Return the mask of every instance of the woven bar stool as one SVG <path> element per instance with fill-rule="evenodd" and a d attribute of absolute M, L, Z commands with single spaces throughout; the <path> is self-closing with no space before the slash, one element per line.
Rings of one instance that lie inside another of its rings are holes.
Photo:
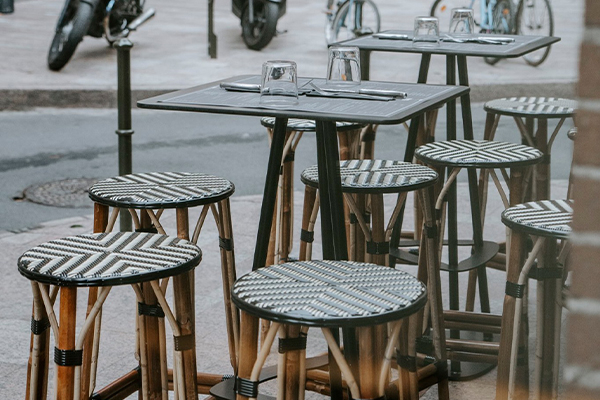
<path fill-rule="evenodd" d="M 289 119 L 287 124 L 286 141 L 282 158 L 282 165 L 278 188 L 278 196 L 275 222 L 272 227 L 271 242 L 267 259 L 267 264 L 277 264 L 288 261 L 293 245 L 293 201 L 294 162 L 295 152 L 300 140 L 305 132 L 316 132 L 316 124 L 314 120 L 298 119 Z M 340 151 L 340 159 L 359 158 L 372 158 L 374 149 L 373 145 L 375 137 L 375 127 L 369 126 L 365 128 L 364 124 L 345 122 L 336 122 Z M 266 127 L 271 140 L 276 118 L 265 117 L 261 119 L 261 124 Z"/>
<path fill-rule="evenodd" d="M 174 386 L 179 398 L 196 399 L 195 340 L 185 332 L 189 330 L 189 321 L 182 321 L 174 315 L 164 296 L 165 284 L 169 277 L 177 277 L 194 269 L 201 261 L 201 251 L 197 246 L 185 240 L 164 235 L 145 233 L 121 232 L 80 235 L 47 242 L 25 252 L 18 260 L 19 273 L 32 281 L 34 305 L 34 317 L 32 327 L 50 326 L 54 334 L 55 343 L 54 358 L 56 365 L 56 398 L 60 400 L 86 398 L 95 385 L 95 367 L 89 379 L 82 379 L 83 354 L 86 350 L 85 339 L 90 333 L 93 338 L 92 347 L 98 347 L 99 324 L 92 324 L 101 313 L 103 304 L 113 286 L 130 284 L 135 291 L 140 307 L 145 307 L 142 283 L 148 282 L 160 305 L 157 309 L 164 313 L 171 326 L 174 338 L 175 365 L 174 370 Z M 88 313 L 78 335 L 76 335 L 76 306 L 77 292 L 80 287 L 94 287 L 98 289 L 98 295 Z M 47 368 L 36 361 L 45 357 L 37 346 L 33 346 L 28 399 L 46 398 L 46 393 L 38 391 L 37 377 L 47 376 Z M 149 359 L 155 355 L 139 348 L 143 399 L 148 399 L 149 375 L 147 369 Z M 192 291 L 180 292 L 174 299 L 176 308 L 193 306 Z M 144 341 L 144 319 L 138 318 L 140 341 Z M 159 382 L 163 396 L 167 394 L 166 374 Z M 54 302 L 58 295 L 60 301 L 58 317 L 54 310 Z M 187 358 L 194 360 L 193 364 L 185 364 Z"/>
<path fill-rule="evenodd" d="M 493 140 L 498 123 L 501 116 L 513 117 L 522 136 L 523 143 L 536 148 L 543 152 L 545 156 L 543 161 L 535 167 L 535 183 L 531 188 L 532 192 L 530 198 L 534 200 L 542 200 L 550 198 L 550 157 L 552 145 L 556 136 L 567 118 L 574 118 L 577 105 L 576 101 L 562 98 L 536 97 L 513 97 L 493 100 L 484 104 L 484 109 L 487 113 L 484 135 L 484 140 Z M 557 126 L 550 136 L 548 136 L 548 123 L 549 119 L 558 119 Z M 488 181 L 483 174 L 479 182 Z"/>
<path fill-rule="evenodd" d="M 339 162 L 342 186 L 345 202 L 350 210 L 350 225 L 349 258 L 356 261 L 366 261 L 381 265 L 389 265 L 390 241 L 393 229 L 405 204 L 407 193 L 431 186 L 437 181 L 438 174 L 431 169 L 423 166 L 405 162 L 385 160 L 348 160 Z M 307 260 L 311 258 L 314 229 L 319 205 L 318 196 L 313 203 L 311 198 L 308 194 L 305 199 L 301 237 L 301 258 Z M 316 190 L 318 186 L 318 166 L 311 166 L 302 172 L 301 179 L 308 189 Z M 384 194 L 397 193 L 398 198 L 393 212 L 386 227 L 384 213 Z M 366 204 L 370 204 L 370 214 L 365 214 Z"/>
<path fill-rule="evenodd" d="M 237 347 L 239 327 L 239 318 L 237 310 L 232 305 L 230 299 L 230 290 L 236 277 L 233 240 L 229 198 L 234 193 L 234 185 L 226 179 L 208 174 L 172 172 L 152 172 L 113 177 L 96 183 L 89 190 L 89 195 L 95 204 L 95 230 L 100 231 L 111 231 L 120 211 L 125 209 L 132 216 L 135 230 L 165 233 L 159 219 L 165 209 L 176 209 L 177 236 L 196 244 L 208 213 L 212 213 L 218 230 L 225 311 L 230 359 L 233 370 L 237 367 Z M 164 321 L 148 312 L 146 324 L 148 331 L 146 335 L 147 345 L 153 347 L 159 345 L 156 333 Z M 188 208 L 203 206 L 190 239 Z M 194 277 L 191 273 L 188 279 L 174 281 L 174 291 L 177 292 L 191 286 L 193 292 Z M 179 311 L 194 320 L 194 308 Z M 149 304 L 154 304 L 155 300 L 150 296 L 145 300 Z M 205 380 L 202 373 L 198 377 L 200 384 Z M 109 207 L 114 207 L 109 218 Z"/>
<path fill-rule="evenodd" d="M 448 177 L 438 196 L 436 203 L 436 212 L 439 219 L 440 237 L 443 237 L 446 223 L 445 198 L 455 183 L 459 172 L 463 169 L 467 169 L 469 176 L 470 207 L 473 230 L 472 240 L 459 240 L 457 225 L 457 210 L 448 209 L 448 241 L 439 243 L 448 247 L 448 264 L 441 263 L 441 269 L 449 272 L 450 286 L 449 284 L 450 311 L 445 313 L 449 325 L 453 327 L 451 338 L 456 341 L 460 339 L 459 330 L 469 330 L 477 323 L 486 340 L 491 340 L 490 333 L 499 333 L 500 317 L 491 317 L 487 284 L 486 264 L 495 256 L 499 249 L 498 243 L 483 240 L 483 219 L 480 207 L 476 175 L 476 169 L 486 169 L 492 177 L 506 208 L 513 204 L 522 202 L 522 182 L 527 168 L 541 161 L 543 156 L 542 152 L 534 148 L 524 145 L 493 141 L 457 140 L 435 142 L 419 147 L 415 152 L 416 159 L 433 168 L 441 175 L 448 169 Z M 474 311 L 475 295 L 475 286 L 478 280 L 481 314 L 459 313 L 459 296 L 458 273 L 470 270 L 466 309 L 469 313 Z M 458 246 L 468 246 L 471 250 L 471 255 L 459 262 Z M 509 196 L 505 193 L 495 170 L 500 169 L 510 192 Z M 496 362 L 489 354 L 478 358 L 491 366 Z M 458 364 L 454 364 L 452 373 L 459 379 L 461 374 Z M 449 353 L 449 358 L 462 358 L 458 351 Z"/>
<path fill-rule="evenodd" d="M 511 259 L 507 278 L 498 380 L 498 391 L 504 393 L 506 381 L 502 380 L 501 367 L 505 371 L 509 364 L 510 354 L 510 367 L 508 385 L 508 399 L 519 395 L 528 394 L 528 372 L 523 370 L 521 361 L 525 356 L 521 344 L 524 335 L 521 327 L 522 311 L 526 306 L 525 296 L 528 278 L 537 279 L 537 299 L 536 360 L 534 380 L 536 399 L 553 399 L 558 395 L 558 368 L 562 306 L 561 295 L 566 272 L 563 267 L 570 247 L 568 242 L 564 242 L 559 252 L 558 240 L 565 241 L 571 232 L 572 211 L 572 200 L 547 200 L 522 204 L 506 209 L 502 214 L 502 221 L 511 231 Z M 528 235 L 534 238 L 534 245 L 523 265 L 522 261 L 526 252 Z"/>
<path fill-rule="evenodd" d="M 308 327 L 321 327 L 331 353 L 340 369 L 353 399 L 382 399 L 389 382 L 390 369 L 395 347 L 399 348 L 398 362 L 401 380 L 398 384 L 404 394 L 403 398 L 418 398 L 418 382 L 416 370 L 416 354 L 409 342 L 414 341 L 417 334 L 416 323 L 427 296 L 424 284 L 407 273 L 386 267 L 349 261 L 308 261 L 287 263 L 260 269 L 243 276 L 235 283 L 232 296 L 234 302 L 242 312 L 242 351 L 249 351 L 241 358 L 236 384 L 237 397 L 257 398 L 258 394 L 259 375 L 276 335 L 280 331 L 278 371 L 279 398 L 303 398 L 307 379 L 304 362 Z M 250 330 L 257 317 L 272 321 L 266 340 L 257 357 L 256 346 L 244 343 L 246 329 Z M 352 345 L 344 340 L 344 355 L 335 338 L 337 330 L 341 327 L 354 331 L 358 344 L 356 358 L 349 363 Z M 300 334 L 297 338 L 286 337 L 286 328 L 296 326 Z M 387 342 L 377 340 L 379 334 L 388 332 L 386 323 L 390 323 L 390 333 Z M 439 340 L 435 348 L 443 352 Z M 441 396 L 447 395 L 447 388 L 440 391 Z M 290 372 L 290 365 L 296 367 L 296 372 Z"/>

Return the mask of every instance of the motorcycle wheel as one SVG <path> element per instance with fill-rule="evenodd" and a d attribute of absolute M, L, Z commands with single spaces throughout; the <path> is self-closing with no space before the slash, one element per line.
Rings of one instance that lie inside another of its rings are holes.
<path fill-rule="evenodd" d="M 241 18 L 242 30 L 242 35 L 244 42 L 249 49 L 256 50 L 260 50 L 269 44 L 276 32 L 276 27 L 278 18 L 279 8 L 277 4 L 264 0 L 254 0 L 254 20 L 251 25 L 249 21 L 249 11 L 247 6 L 244 10 Z"/>
<path fill-rule="evenodd" d="M 57 29 L 49 50 L 48 57 L 48 65 L 51 70 L 58 71 L 64 67 L 75 52 L 77 46 L 86 34 L 88 30 L 94 15 L 94 6 L 87 2 L 81 1 L 76 9 L 70 10 L 65 17 L 63 25 Z"/>

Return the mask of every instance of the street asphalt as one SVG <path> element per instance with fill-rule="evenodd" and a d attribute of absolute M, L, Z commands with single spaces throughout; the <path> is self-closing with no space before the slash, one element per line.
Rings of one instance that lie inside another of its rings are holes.
<path fill-rule="evenodd" d="M 51 189 L 64 179 L 103 178 L 117 174 L 116 53 L 104 40 L 86 37 L 67 66 L 59 73 L 47 70 L 46 55 L 63 2 L 58 0 L 15 0 L 14 14 L 0 14 L 0 218 L 0 260 L 6 273 L 0 284 L 0 320 L 6 333 L 0 337 L 0 399 L 23 398 L 28 349 L 31 302 L 29 283 L 16 272 L 16 260 L 27 248 L 54 238 L 91 230 L 91 206 L 57 207 L 29 202 L 25 189 L 49 183 Z M 295 59 L 301 76 L 324 76 L 327 52 L 324 38 L 325 0 L 289 1 L 286 14 L 278 23 L 279 35 L 261 52 L 247 50 L 242 42 L 239 22 L 231 12 L 231 2 L 215 2 L 215 28 L 218 39 L 218 58 L 210 59 L 207 49 L 207 3 L 187 0 L 147 1 L 147 7 L 154 7 L 158 15 L 129 37 L 134 44 L 131 54 L 132 90 L 136 99 L 155 93 L 184 88 L 241 74 L 259 73 L 262 62 L 271 59 Z M 256 118 L 207 115 L 133 109 L 134 172 L 157 170 L 203 171 L 227 177 L 237 185 L 232 204 L 238 275 L 245 273 L 251 265 L 268 149 L 267 134 Z M 554 0 L 555 34 L 563 39 L 553 47 L 547 62 L 534 69 L 521 59 L 504 60 L 491 67 L 481 59 L 469 59 L 469 76 L 472 89 L 474 130 L 477 138 L 482 136 L 484 121 L 483 102 L 493 98 L 516 95 L 529 96 L 574 97 L 578 72 L 579 42 L 582 35 L 583 0 Z M 199 321 L 197 346 L 200 370 L 218 373 L 231 373 L 227 361 L 218 268 L 218 250 L 215 230 L 208 226 L 199 243 L 205 254 L 200 268 L 211 273 L 197 273 L 196 314 Z M 125 289 L 112 293 L 104 310 L 103 347 L 99 384 L 107 383 L 133 365 L 133 312 L 120 312 L 124 304 L 133 304 L 131 293 Z M 381 53 L 372 55 L 371 79 L 415 82 L 419 56 Z M 376 0 L 382 16 L 382 29 L 411 29 L 414 16 L 428 14 L 430 1 Z M 565 131 L 573 124 L 569 120 L 557 137 L 552 155 L 553 196 L 565 197 L 572 147 Z M 495 372 L 473 381 L 451 384 L 451 399 L 493 399 Z M 398 158 L 403 152 L 406 132 L 403 127 L 379 127 L 375 156 L 382 158 Z M 504 230 L 498 216 L 502 209 L 499 199 L 491 195 L 485 232 L 494 240 L 503 240 Z M 315 163 L 314 136 L 305 135 L 296 154 L 296 176 L 305 167 Z M 500 272 L 490 271 L 490 283 L 493 312 L 501 312 L 504 279 Z M 510 141 L 520 140 L 513 120 L 502 118 L 496 139 Z M 443 57 L 433 57 L 430 83 L 443 83 L 445 72 Z M 299 224 L 303 185 L 296 181 L 296 228 Z M 445 112 L 439 112 L 438 132 L 444 132 Z M 424 398 L 436 399 L 436 390 L 431 390 Z M 466 190 L 459 190 L 461 201 L 467 201 Z M 469 222 L 461 216 L 462 227 Z M 174 228 L 167 218 L 166 228 Z"/>

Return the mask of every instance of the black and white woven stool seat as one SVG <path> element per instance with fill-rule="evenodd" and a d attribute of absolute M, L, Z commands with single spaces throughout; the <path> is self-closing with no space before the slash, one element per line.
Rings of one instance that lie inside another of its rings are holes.
<path fill-rule="evenodd" d="M 423 306 L 426 300 L 426 289 L 423 283 L 407 273 L 387 267 L 371 264 L 347 261 L 307 261 L 305 262 L 292 262 L 259 269 L 248 274 L 236 281 L 232 291 L 232 299 L 239 308 L 254 315 L 277 322 L 318 326 L 349 326 L 372 325 L 400 319 L 411 314 Z"/>
<path fill-rule="evenodd" d="M 340 169 L 342 188 L 343 192 L 358 193 L 394 193 L 404 191 L 410 191 L 431 185 L 437 180 L 438 174 L 430 168 L 420 165 L 400 161 L 382 160 L 346 160 L 340 162 Z M 301 175 L 302 182 L 307 185 L 318 188 L 318 169 L 316 165 L 304 170 Z"/>
<path fill-rule="evenodd" d="M 223 178 L 207 174 L 178 172 L 152 172 L 126 175 L 111 178 L 97 182 L 89 190 L 89 196 L 95 202 L 109 206 L 125 208 L 167 208 L 190 207 L 217 202 L 232 195 L 234 191 L 233 183 Z"/>
<path fill-rule="evenodd" d="M 577 107 L 577 102 L 573 100 L 561 98 L 535 97 L 514 97 L 510 98 L 503 98 L 490 101 L 484 104 L 484 110 L 488 112 L 505 115 L 532 117 L 552 118 L 569 117 L 573 116 Z"/>
<path fill-rule="evenodd" d="M 502 222 L 510 228 L 534 235 L 539 236 L 551 237 L 560 239 L 568 237 L 572 230 L 571 225 L 573 213 L 573 200 L 545 200 L 525 203 L 506 209 L 502 214 Z"/>
<path fill-rule="evenodd" d="M 149 281 L 179 274 L 195 267 L 200 261 L 202 253 L 197 246 L 185 240 L 160 234 L 128 232 L 117 232 L 74 236 L 46 242 L 25 252 L 18 260 L 19 272 L 28 279 L 60 286 L 110 286 Z"/>
<path fill-rule="evenodd" d="M 287 130 L 292 131 L 299 131 L 312 132 L 316 131 L 316 124 L 315 120 L 290 118 L 287 124 Z M 339 131 L 353 130 L 360 129 L 366 125 L 352 122 L 336 122 L 336 129 Z M 264 117 L 260 119 L 262 125 L 268 128 L 274 128 L 275 122 L 275 117 Z"/>
<path fill-rule="evenodd" d="M 429 143 L 420 147 L 415 150 L 415 157 L 426 164 L 439 166 L 454 167 L 489 168 L 503 168 L 515 166 L 523 166 L 535 164 L 541 161 L 543 157 L 543 153 L 535 148 L 528 146 L 519 144 L 495 141 L 477 140 L 453 140 L 449 141 L 442 141 Z"/>

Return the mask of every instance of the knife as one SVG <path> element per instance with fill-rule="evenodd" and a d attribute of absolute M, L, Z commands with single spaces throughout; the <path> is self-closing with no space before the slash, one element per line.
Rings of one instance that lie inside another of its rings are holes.
<path fill-rule="evenodd" d="M 260 84 L 255 84 L 235 82 L 220 82 L 220 88 L 231 91 L 251 92 L 260 93 Z"/>
<path fill-rule="evenodd" d="M 412 38 L 405 34 L 389 33 L 377 33 L 372 35 L 373 38 L 383 39 L 394 40 L 412 40 Z"/>
<path fill-rule="evenodd" d="M 366 95 L 380 96 L 384 96 L 398 98 L 407 98 L 408 94 L 405 92 L 395 90 L 373 89 L 365 88 L 361 88 L 357 90 L 347 89 L 335 89 L 321 88 L 322 91 L 333 93 L 348 93 Z"/>

